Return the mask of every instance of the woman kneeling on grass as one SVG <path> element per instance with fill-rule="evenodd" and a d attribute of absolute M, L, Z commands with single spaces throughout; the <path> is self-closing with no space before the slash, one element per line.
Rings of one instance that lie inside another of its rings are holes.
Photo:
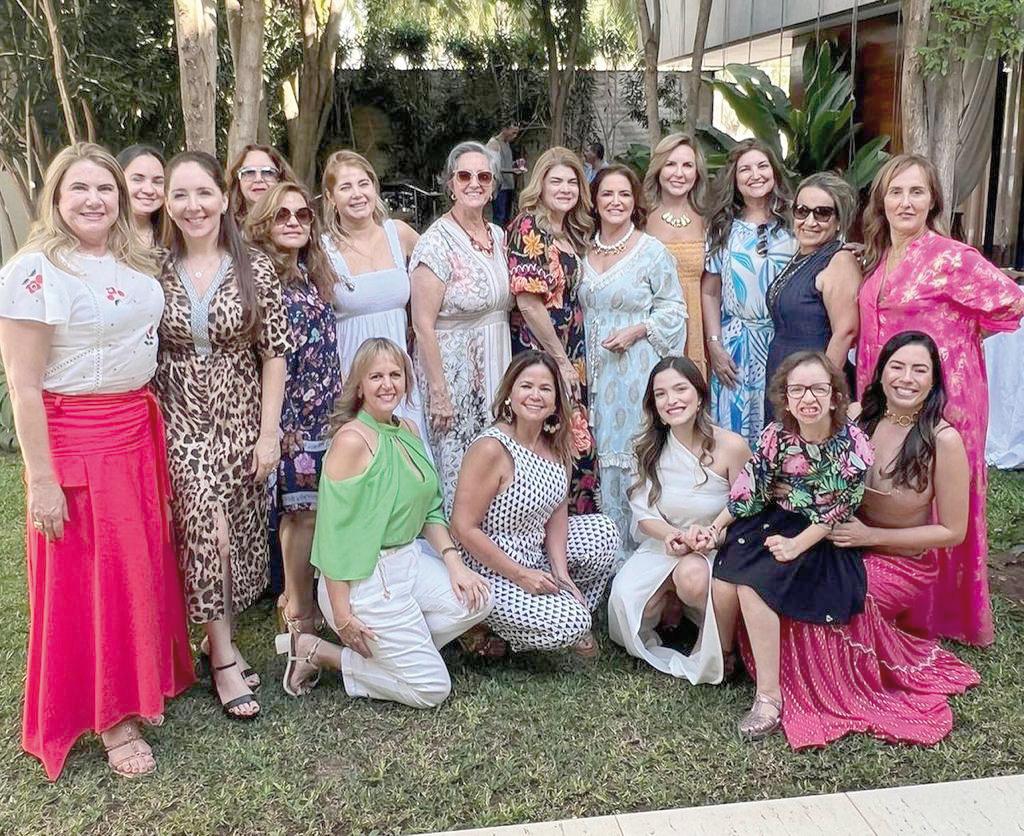
<path fill-rule="evenodd" d="M 321 610 L 345 646 L 339 647 L 305 632 L 278 635 L 277 652 L 288 655 L 283 688 L 294 697 L 308 693 L 321 666 L 341 671 L 348 695 L 396 701 L 417 708 L 436 707 L 448 697 L 452 685 L 439 649 L 491 613 L 490 592 L 486 581 L 464 565 L 444 520 L 438 475 L 412 422 L 394 418 L 411 376 L 411 365 L 405 352 L 385 337 L 364 341 L 355 356 L 333 420 L 336 431 L 322 468 L 312 562 L 322 573 L 318 596 Z M 417 540 L 422 535 L 443 558 L 443 563 L 424 552 Z"/>

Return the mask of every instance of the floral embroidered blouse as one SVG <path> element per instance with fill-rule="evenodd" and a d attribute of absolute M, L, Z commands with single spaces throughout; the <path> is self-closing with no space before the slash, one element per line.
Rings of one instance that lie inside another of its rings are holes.
<path fill-rule="evenodd" d="M 874 460 L 874 452 L 869 439 L 861 429 L 849 422 L 839 431 L 821 444 L 810 443 L 773 421 L 765 427 L 755 445 L 753 456 L 731 486 L 728 508 L 735 517 L 752 517 L 774 501 L 784 509 L 802 514 L 813 524 L 831 526 L 850 519 L 863 500 L 866 472 Z M 783 499 L 775 496 L 774 491 L 777 485 L 787 485 L 790 491 Z"/>

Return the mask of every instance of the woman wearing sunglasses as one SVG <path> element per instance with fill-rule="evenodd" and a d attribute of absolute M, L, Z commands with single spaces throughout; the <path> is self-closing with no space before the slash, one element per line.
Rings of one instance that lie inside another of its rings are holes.
<path fill-rule="evenodd" d="M 844 239 L 856 211 L 856 195 L 843 178 L 831 173 L 816 173 L 804 179 L 798 187 L 793 208 L 793 223 L 798 250 L 767 288 L 767 305 L 775 331 L 769 350 L 766 366 L 766 380 L 770 380 L 783 360 L 792 353 L 803 350 L 823 351 L 837 369 L 845 369 L 852 386 L 853 368 L 847 358 L 857 336 L 859 320 L 857 302 L 861 274 L 855 254 L 843 249 Z M 772 418 L 772 407 L 766 396 L 764 408 L 767 421 Z"/>
<path fill-rule="evenodd" d="M 275 507 L 284 566 L 283 621 L 293 631 L 312 632 L 317 619 L 313 590 L 313 571 L 310 563 L 321 465 L 329 440 L 329 417 L 342 386 L 332 299 L 337 276 L 321 246 L 318 225 L 307 190 L 299 184 L 283 183 L 270 188 L 254 205 L 247 216 L 245 237 L 272 260 L 282 287 L 282 298 L 289 325 L 291 348 L 286 356 L 287 374 L 280 421 L 281 455 L 271 499 Z"/>
<path fill-rule="evenodd" d="M 489 406 L 511 359 L 509 316 L 511 299 L 503 230 L 484 219 L 484 210 L 493 197 L 500 174 L 498 159 L 479 142 L 465 141 L 455 146 L 448 156 L 441 181 L 453 206 L 423 233 L 413 252 L 410 264 L 412 283 L 412 317 L 416 340 L 416 372 L 427 409 L 429 439 L 441 480 L 446 514 L 450 513 L 462 457 L 473 439 L 492 422 Z"/>
<path fill-rule="evenodd" d="M 229 193 L 229 207 L 240 230 L 244 226 L 245 216 L 258 199 L 272 187 L 280 182 L 294 183 L 299 182 L 284 156 L 276 149 L 267 145 L 252 143 L 243 147 L 228 167 L 227 178 Z"/>
<path fill-rule="evenodd" d="M 711 412 L 714 423 L 741 434 L 753 445 L 764 424 L 765 369 L 773 328 L 766 300 L 766 290 L 797 248 L 786 219 L 789 193 L 773 149 L 755 138 L 737 142 L 714 182 L 708 222 L 708 257 L 701 282 L 702 310 L 710 364 L 713 370 Z"/>

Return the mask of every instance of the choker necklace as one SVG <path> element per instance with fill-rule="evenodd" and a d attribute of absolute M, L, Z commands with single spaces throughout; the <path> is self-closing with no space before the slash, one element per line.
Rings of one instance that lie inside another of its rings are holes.
<path fill-rule="evenodd" d="M 693 220 L 684 212 L 677 217 L 667 210 L 660 215 L 660 217 L 665 223 L 677 229 L 681 229 L 689 225 Z"/>
<path fill-rule="evenodd" d="M 467 236 L 473 249 L 489 257 L 493 257 L 494 251 L 494 241 L 490 226 L 484 222 L 489 244 L 485 245 L 481 244 L 459 220 L 451 211 L 449 215 L 452 219 Z"/>
<path fill-rule="evenodd" d="M 628 230 L 623 237 L 613 244 L 604 244 L 601 240 L 600 233 L 595 234 L 594 245 L 596 250 L 603 254 L 609 255 L 621 253 L 625 248 L 628 241 L 635 230 L 635 225 L 631 222 Z"/>
<path fill-rule="evenodd" d="M 887 408 L 883 416 L 892 423 L 902 428 L 910 428 L 916 423 L 921 410 L 919 410 L 910 415 L 897 415 Z"/>

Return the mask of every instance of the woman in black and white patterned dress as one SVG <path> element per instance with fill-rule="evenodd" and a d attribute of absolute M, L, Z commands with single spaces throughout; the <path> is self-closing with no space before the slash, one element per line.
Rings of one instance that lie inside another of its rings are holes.
<path fill-rule="evenodd" d="M 480 434 L 467 451 L 461 466 L 450 528 L 465 550 L 469 565 L 490 581 L 495 608 L 485 623 L 516 651 L 570 648 L 583 657 L 597 656 L 598 646 L 591 632 L 591 613 L 598 604 L 611 573 L 620 539 L 612 519 L 600 514 L 567 516 L 567 495 L 574 448 L 571 425 L 571 405 L 563 390 L 555 361 L 541 351 L 526 351 L 516 356 L 503 377 L 492 408 L 497 422 Z"/>

